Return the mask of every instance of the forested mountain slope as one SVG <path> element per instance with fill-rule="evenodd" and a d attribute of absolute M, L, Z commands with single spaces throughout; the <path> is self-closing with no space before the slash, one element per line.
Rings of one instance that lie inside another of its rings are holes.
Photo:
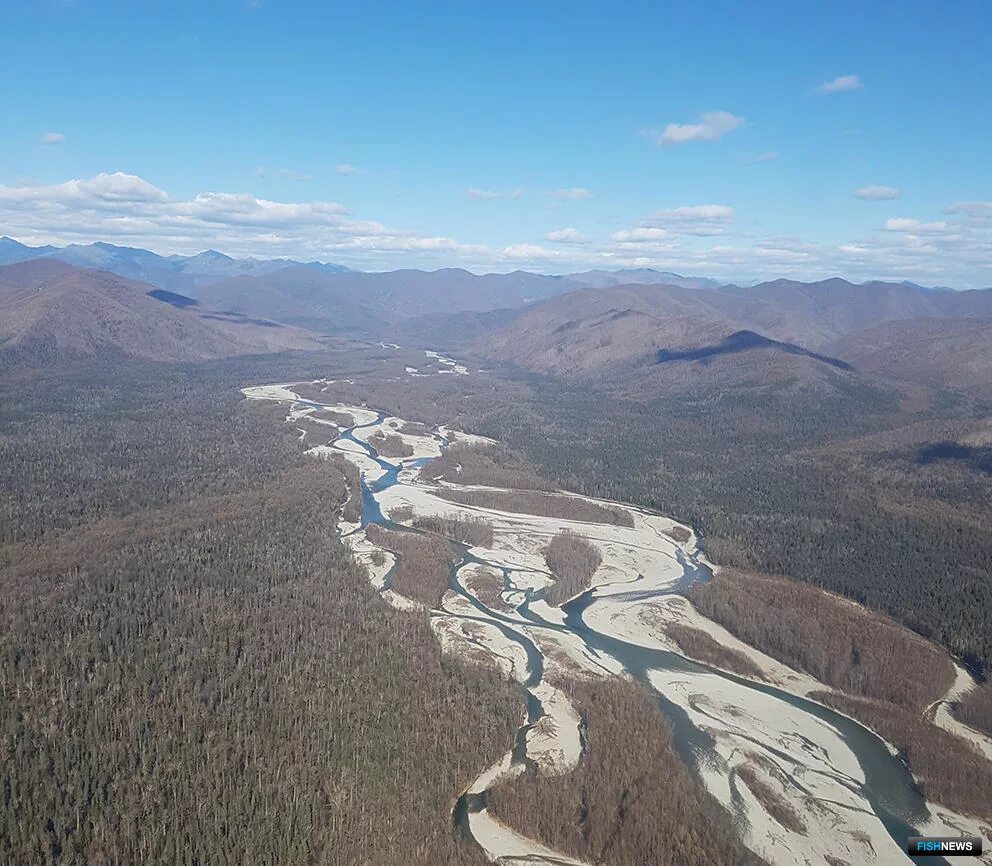
<path fill-rule="evenodd" d="M 780 280 L 749 287 L 691 288 L 660 285 L 631 285 L 573 291 L 538 304 L 523 313 L 510 325 L 479 340 L 478 349 L 489 357 L 498 358 L 535 371 L 577 375 L 639 360 L 657 351 L 694 348 L 714 343 L 739 330 L 750 330 L 772 340 L 795 344 L 813 352 L 843 356 L 842 348 L 856 353 L 855 346 L 841 342 L 849 334 L 884 325 L 898 334 L 898 323 L 926 319 L 938 337 L 944 320 L 949 334 L 960 329 L 960 320 L 986 320 L 992 313 L 992 291 L 938 292 L 898 283 L 870 283 L 857 286 L 839 278 L 815 283 Z"/>
<path fill-rule="evenodd" d="M 449 268 L 436 271 L 402 270 L 380 273 L 328 273 L 300 267 L 292 267 L 261 276 L 245 277 L 218 282 L 197 292 L 197 297 L 214 306 L 238 312 L 307 326 L 312 321 L 329 330 L 369 327 L 377 322 L 389 322 L 423 315 L 486 311 L 517 306 L 551 296 L 575 286 L 566 278 L 520 272 L 476 275 L 458 268 Z"/>
<path fill-rule="evenodd" d="M 234 355 L 278 352 L 293 349 L 315 349 L 320 345 L 315 336 L 299 329 L 213 310 L 190 299 L 107 273 L 76 268 L 56 260 L 44 259 L 0 267 L 0 362 L 9 365 L 50 364 L 62 359 L 91 357 L 108 354 L 162 361 L 207 359 Z"/>

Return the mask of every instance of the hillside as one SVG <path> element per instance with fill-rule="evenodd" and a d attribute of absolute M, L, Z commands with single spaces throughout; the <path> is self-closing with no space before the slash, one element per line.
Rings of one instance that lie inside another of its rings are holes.
<path fill-rule="evenodd" d="M 481 312 L 516 306 L 546 298 L 575 286 L 565 278 L 539 275 L 521 271 L 505 274 L 476 275 L 456 267 L 435 271 L 403 270 L 381 273 L 328 273 L 295 265 L 264 275 L 220 281 L 199 291 L 197 297 L 208 304 L 252 316 L 259 316 L 328 332 L 369 329 L 386 322 L 432 314 L 466 312 Z"/>
<path fill-rule="evenodd" d="M 986 322 L 992 314 L 992 291 L 938 292 L 896 283 L 853 284 L 839 279 L 810 283 L 780 280 L 746 288 L 728 285 L 718 289 L 633 285 L 573 291 L 533 306 L 508 325 L 478 339 L 476 346 L 487 358 L 504 360 L 533 371 L 566 375 L 583 375 L 634 365 L 642 366 L 660 350 L 690 360 L 688 352 L 713 347 L 735 332 L 751 331 L 769 341 L 759 348 L 793 353 L 848 362 L 857 368 L 863 360 L 868 370 L 883 371 L 883 358 L 869 358 L 875 346 L 882 352 L 891 342 L 898 351 L 891 355 L 896 370 L 903 345 L 919 371 L 918 382 L 977 385 L 988 366 L 982 359 L 992 350 Z M 943 375 L 927 368 L 934 363 L 954 372 Z M 965 352 L 979 353 L 965 361 Z M 928 350 L 921 351 L 921 341 L 927 341 Z"/>
<path fill-rule="evenodd" d="M 828 350 L 846 358 L 864 371 L 894 379 L 924 383 L 933 386 L 965 391 L 985 399 L 992 399 L 992 316 L 971 318 L 923 318 L 892 322 L 857 331 L 833 343 Z"/>
<path fill-rule="evenodd" d="M 189 298 L 103 272 L 81 269 L 50 258 L 0 267 L 0 360 L 5 365 L 45 365 L 61 360 L 110 355 L 162 361 L 185 361 L 301 349 L 316 349 L 321 345 L 313 335 L 293 328 L 211 309 Z"/>

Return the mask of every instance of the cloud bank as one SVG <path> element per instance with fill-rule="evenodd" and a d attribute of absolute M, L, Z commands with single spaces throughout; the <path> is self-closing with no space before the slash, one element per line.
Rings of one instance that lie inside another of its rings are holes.
<path fill-rule="evenodd" d="M 458 265 L 478 271 L 524 268 L 557 273 L 594 268 L 647 267 L 731 280 L 782 277 L 809 279 L 840 275 L 853 279 L 885 278 L 964 287 L 992 286 L 992 202 L 979 200 L 951 202 L 941 215 L 888 216 L 872 231 L 829 244 L 789 235 L 761 233 L 731 205 L 716 203 L 665 206 L 635 220 L 613 222 L 598 240 L 570 226 L 523 232 L 491 243 L 467 243 L 445 234 L 421 231 L 356 216 L 342 203 L 328 200 L 276 201 L 245 193 L 210 191 L 176 197 L 140 176 L 117 171 L 56 183 L 0 186 L 0 232 L 30 244 L 88 243 L 99 239 L 122 245 L 146 247 L 161 253 L 194 253 L 213 247 L 234 255 L 334 261 L 367 270 Z M 562 200 L 580 200 L 592 194 L 583 188 L 556 191 Z"/>

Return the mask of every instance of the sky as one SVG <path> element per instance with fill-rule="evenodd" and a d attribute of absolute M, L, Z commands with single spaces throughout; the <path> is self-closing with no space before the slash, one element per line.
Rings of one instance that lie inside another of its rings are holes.
<path fill-rule="evenodd" d="M 331 261 L 366 270 L 460 266 L 477 272 L 522 269 L 552 273 L 598 268 L 646 267 L 740 281 L 771 278 L 903 279 L 962 288 L 992 286 L 992 5 L 985 0 L 945 2 L 695 2 L 416 2 L 253 0 L 5 0 L 0 33 L 0 232 L 29 244 L 107 242 L 187 255 L 212 247 L 230 254 Z"/>

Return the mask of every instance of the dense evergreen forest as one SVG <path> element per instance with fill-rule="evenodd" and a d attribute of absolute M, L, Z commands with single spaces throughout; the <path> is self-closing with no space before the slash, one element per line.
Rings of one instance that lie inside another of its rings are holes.
<path fill-rule="evenodd" d="M 0 862 L 66 864 L 396 864 L 445 864 L 486 862 L 481 853 L 454 838 L 448 813 L 458 792 L 510 742 L 523 710 L 519 694 L 495 674 L 443 660 L 425 617 L 399 613 L 382 604 L 334 536 L 335 511 L 346 495 L 341 473 L 334 463 L 306 463 L 285 424 L 246 405 L 235 388 L 251 371 L 221 366 L 77 371 L 73 376 L 5 384 L 0 423 L 3 546 L 0 552 L 0 751 L 4 768 Z"/>

